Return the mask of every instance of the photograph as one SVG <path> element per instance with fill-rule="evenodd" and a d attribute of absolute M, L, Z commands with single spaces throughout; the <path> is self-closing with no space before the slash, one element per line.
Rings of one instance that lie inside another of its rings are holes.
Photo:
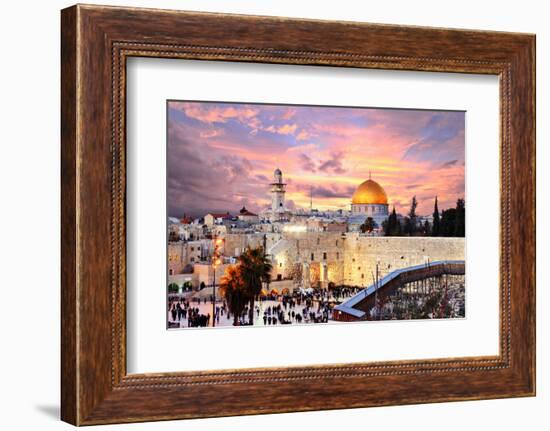
<path fill-rule="evenodd" d="M 436 0 L 387 2 L 266 0 L 108 0 L 99 4 L 33 0 L 2 3 L 3 58 L 1 175 L 2 339 L 1 430 L 65 431 L 93 426 L 89 431 L 251 431 L 373 429 L 420 431 L 439 426 L 448 431 L 550 431 L 550 264 L 550 160 L 550 18 L 546 2 L 463 1 L 445 8 Z"/>
<path fill-rule="evenodd" d="M 167 329 L 312 324 L 389 320 L 465 318 L 465 111 L 454 111 L 167 100 Z"/>

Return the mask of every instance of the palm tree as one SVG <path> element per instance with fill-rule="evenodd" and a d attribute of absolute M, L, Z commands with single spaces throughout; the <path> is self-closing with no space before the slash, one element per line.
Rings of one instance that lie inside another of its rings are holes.
<path fill-rule="evenodd" d="M 233 314 L 234 319 L 233 326 L 238 326 L 239 317 L 243 312 L 249 300 L 249 295 L 242 280 L 240 268 L 237 266 L 229 266 L 227 269 L 225 274 L 220 283 L 219 291 L 226 301 L 230 312 Z"/>
<path fill-rule="evenodd" d="M 262 287 L 262 282 L 270 282 L 271 276 L 272 264 L 265 254 L 262 246 L 255 248 L 247 248 L 239 257 L 239 269 L 245 288 L 249 295 L 250 308 L 249 313 L 249 322 L 252 326 L 254 317 L 254 306 L 255 298 L 261 293 Z"/>

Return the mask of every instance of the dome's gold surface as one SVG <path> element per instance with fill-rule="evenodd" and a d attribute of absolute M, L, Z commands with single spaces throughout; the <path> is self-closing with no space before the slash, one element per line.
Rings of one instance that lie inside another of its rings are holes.
<path fill-rule="evenodd" d="M 352 204 L 388 204 L 387 196 L 383 188 L 376 182 L 370 179 L 369 179 L 359 185 L 352 197 Z"/>

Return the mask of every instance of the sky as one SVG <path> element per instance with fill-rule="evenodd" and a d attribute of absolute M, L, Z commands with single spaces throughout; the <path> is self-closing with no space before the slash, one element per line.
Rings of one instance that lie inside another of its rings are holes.
<path fill-rule="evenodd" d="M 169 101 L 167 112 L 168 138 L 167 187 L 169 216 L 181 217 L 185 214 L 198 218 L 209 212 L 237 212 L 243 206 L 256 213 L 270 205 L 269 183 L 273 181 L 273 171 L 279 167 L 287 184 L 286 202 L 289 209 L 310 208 L 310 190 L 313 196 L 313 207 L 320 210 L 335 209 L 350 209 L 352 195 L 359 184 L 371 177 L 385 189 L 390 207 L 403 214 L 407 214 L 413 195 L 418 199 L 417 214 L 425 215 L 433 213 L 434 197 L 438 196 L 439 210 L 454 207 L 458 198 L 465 198 L 465 113 L 456 111 L 440 111 L 233 103 Z"/>

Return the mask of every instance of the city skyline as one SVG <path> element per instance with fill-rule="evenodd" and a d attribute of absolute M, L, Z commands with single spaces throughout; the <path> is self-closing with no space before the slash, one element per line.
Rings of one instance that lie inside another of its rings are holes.
<path fill-rule="evenodd" d="M 289 210 L 310 209 L 310 193 L 313 197 L 313 207 L 322 210 L 350 209 L 351 197 L 357 186 L 371 176 L 384 187 L 388 195 L 390 210 L 394 205 L 399 213 L 407 213 L 413 195 L 418 199 L 418 214 L 431 214 L 436 194 L 441 209 L 455 206 L 457 199 L 464 198 L 464 131 L 465 121 L 464 112 L 332 107 L 235 103 L 168 101 L 168 215 L 197 217 L 209 212 L 235 212 L 243 206 L 258 213 L 270 204 L 269 186 L 274 168 L 281 168 L 287 184 L 286 203 Z"/>

